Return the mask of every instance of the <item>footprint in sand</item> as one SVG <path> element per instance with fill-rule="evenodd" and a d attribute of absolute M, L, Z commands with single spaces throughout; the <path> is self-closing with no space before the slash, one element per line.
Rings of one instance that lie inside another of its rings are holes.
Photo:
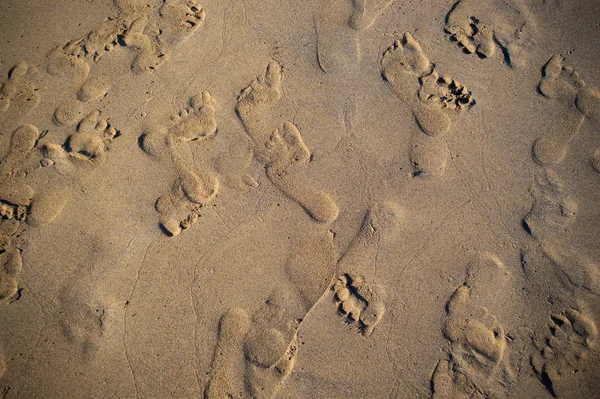
<path fill-rule="evenodd" d="M 216 398 L 233 397 L 270 398 L 274 396 L 293 369 L 298 348 L 297 339 L 297 331 L 303 320 L 328 289 L 335 274 L 335 260 L 333 236 L 327 229 L 317 227 L 311 223 L 311 232 L 301 235 L 293 245 L 294 251 L 290 253 L 285 265 L 286 279 L 278 282 L 275 289 L 269 293 L 266 300 L 255 310 L 250 312 L 237 308 L 230 309 L 221 318 L 217 343 L 207 386 L 204 393 L 206 398 Z"/>
<path fill-rule="evenodd" d="M 253 80 L 251 84 L 243 90 L 238 98 L 236 110 L 244 126 L 246 132 L 254 144 L 254 155 L 257 161 L 262 164 L 270 181 L 287 196 L 301 206 L 311 218 L 320 223 L 330 223 L 337 218 L 339 211 L 337 205 L 329 194 L 314 187 L 309 183 L 304 181 L 302 171 L 309 165 L 311 156 L 309 150 L 303 141 L 301 134 L 297 127 L 291 122 L 283 122 L 279 127 L 265 126 L 264 122 L 261 117 L 260 109 L 264 106 L 273 102 L 281 97 L 281 89 L 282 67 L 277 61 L 271 61 L 263 74 Z"/>
<path fill-rule="evenodd" d="M 174 47 L 193 33 L 200 27 L 205 17 L 202 7 L 193 0 L 183 1 L 166 1 L 159 7 L 150 7 L 147 3 L 134 0 L 114 0 L 118 10 L 117 15 L 107 18 L 94 30 L 79 38 L 54 48 L 48 55 L 48 72 L 53 75 L 73 78 L 80 81 L 84 80 L 90 69 L 89 60 L 96 62 L 106 53 L 121 47 L 127 47 L 135 53 L 131 66 L 132 73 L 141 73 L 155 70 L 163 64 Z"/>
<path fill-rule="evenodd" d="M 42 86 L 40 72 L 34 67 L 29 65 L 22 60 L 10 69 L 7 80 L 0 88 L 0 123 L 4 124 L 8 120 L 15 120 L 28 114 L 31 110 L 37 106 L 40 100 Z"/>
<path fill-rule="evenodd" d="M 293 369 L 297 350 L 296 332 L 299 325 L 299 321 L 294 321 L 285 306 L 286 298 L 279 293 L 273 293 L 251 317 L 243 309 L 231 309 L 223 315 L 220 323 L 218 342 L 215 352 L 209 384 L 205 392 L 205 398 L 215 399 L 229 397 L 271 398 L 276 394 L 281 384 Z M 238 380 L 240 370 L 244 376 L 242 385 Z M 236 363 L 243 364 L 242 370 L 236 369 Z"/>
<path fill-rule="evenodd" d="M 11 303 L 19 298 L 19 286 L 18 282 L 22 269 L 22 261 L 20 249 L 13 247 L 11 240 L 11 236 L 4 234 L 0 234 L 0 264 L 2 267 L 0 270 L 0 306 Z"/>
<path fill-rule="evenodd" d="M 357 30 L 361 30 L 369 28 L 386 8 L 390 6 L 393 0 L 351 0 L 352 6 L 352 14 L 347 24 L 352 28 Z"/>
<path fill-rule="evenodd" d="M 364 336 L 369 337 L 383 317 L 385 312 L 384 298 L 385 294 L 382 285 L 375 283 L 376 260 L 379 249 L 379 245 L 383 235 L 389 236 L 393 235 L 403 214 L 402 210 L 396 203 L 384 202 L 373 205 L 366 215 L 361 228 L 337 263 L 339 276 L 332 287 L 334 294 L 334 300 L 340 314 Z"/>
<path fill-rule="evenodd" d="M 172 122 L 169 127 L 155 126 L 146 130 L 140 138 L 140 145 L 147 154 L 157 159 L 167 159 L 172 162 L 178 176 L 169 192 L 158 198 L 155 206 L 160 215 L 160 223 L 163 229 L 171 236 L 179 235 L 184 230 L 190 227 L 198 218 L 200 209 L 214 198 L 218 191 L 219 181 L 213 173 L 185 159 L 182 146 L 201 140 L 208 140 L 214 138 L 217 132 L 215 103 L 209 92 L 204 92 L 190 98 L 188 106 L 172 117 Z"/>
<path fill-rule="evenodd" d="M 77 295 L 65 289 L 57 296 L 56 302 L 58 313 L 58 325 L 62 334 L 72 346 L 76 348 L 79 353 L 84 356 L 89 357 L 93 356 L 98 350 L 101 338 L 102 339 L 107 319 L 107 308 L 100 302 L 90 297 Z"/>
<path fill-rule="evenodd" d="M 494 55 L 498 46 L 501 50 L 507 64 L 512 67 L 522 62 L 524 49 L 535 30 L 535 25 L 530 11 L 518 0 L 491 0 L 482 2 L 477 0 L 459 0 L 451 9 L 446 18 L 445 31 L 454 42 L 467 54 L 476 54 L 481 58 L 488 58 Z"/>
<path fill-rule="evenodd" d="M 424 54 L 420 45 L 410 33 L 404 33 L 400 39 L 395 41 L 393 45 L 384 52 L 381 61 L 381 73 L 383 78 L 388 84 L 393 93 L 404 102 L 412 106 L 415 119 L 419 127 L 424 134 L 415 135 L 410 156 L 414 176 L 430 176 L 443 173 L 449 155 L 445 143 L 444 134 L 449 131 L 453 123 L 457 120 L 464 110 L 472 107 L 475 103 L 470 91 L 460 83 L 449 77 L 439 75 L 435 67 Z"/>
<path fill-rule="evenodd" d="M 442 333 L 449 343 L 449 358 L 438 362 L 432 375 L 431 385 L 433 398 L 475 397 L 487 398 L 504 396 L 516 378 L 516 374 L 509 359 L 510 338 L 496 317 L 486 308 L 486 304 L 494 305 L 501 298 L 506 298 L 507 304 L 510 300 L 507 288 L 509 273 L 501 262 L 494 254 L 482 253 L 476 262 L 469 265 L 465 282 L 455 290 L 446 305 L 446 314 L 443 321 Z"/>
<path fill-rule="evenodd" d="M 563 64 L 564 59 L 560 56 L 554 54 L 542 69 L 542 77 L 538 86 L 539 92 L 547 98 L 557 101 L 565 106 L 564 112 L 557 121 L 552 131 L 536 139 L 533 145 L 533 157 L 542 166 L 557 164 L 563 161 L 569 149 L 569 144 L 571 140 L 580 130 L 585 119 L 595 122 L 600 121 L 600 92 L 586 85 L 577 72 L 571 67 Z M 592 156 L 592 167 L 594 164 L 594 156 Z"/>
<path fill-rule="evenodd" d="M 571 292 L 574 286 L 600 296 L 600 267 L 574 245 L 568 245 L 561 237 L 575 222 L 578 212 L 578 203 L 567 191 L 565 184 L 556 171 L 549 168 L 536 170 L 535 177 L 535 183 L 530 190 L 533 201 L 532 207 L 523 220 L 523 225 L 530 236 L 536 240 L 536 245 L 522 248 L 522 260 L 525 273 L 533 278 L 539 273 L 542 265 L 545 270 L 549 270 L 546 262 L 536 257 L 541 252 L 553 271 L 552 278 L 561 282 L 564 288 Z"/>
<path fill-rule="evenodd" d="M 391 0 L 329 0 L 320 2 L 314 17 L 317 45 L 317 60 L 322 72 L 337 74 L 347 79 L 347 74 L 359 64 L 362 58 L 360 36 L 359 31 L 370 27 L 392 2 Z"/>
<path fill-rule="evenodd" d="M 538 344 L 538 352 L 532 355 L 531 363 L 539 379 L 553 396 L 558 398 L 571 397 L 582 397 L 572 395 L 580 390 L 577 381 L 577 373 L 582 371 L 586 364 L 586 360 L 592 350 L 597 349 L 598 339 L 598 330 L 596 324 L 587 312 L 570 308 L 561 313 L 551 315 L 548 325 L 550 331 L 544 340 Z"/>

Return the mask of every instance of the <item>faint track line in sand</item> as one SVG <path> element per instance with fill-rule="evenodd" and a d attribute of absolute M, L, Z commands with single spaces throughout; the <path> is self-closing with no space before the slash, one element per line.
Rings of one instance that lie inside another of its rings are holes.
<path fill-rule="evenodd" d="M 129 306 L 130 305 L 142 272 L 149 250 L 160 237 L 162 234 L 162 232 L 153 239 L 144 252 L 144 254 L 140 266 L 137 271 L 135 280 L 132 288 L 127 300 L 125 304 L 126 306 L 125 311 L 123 317 L 123 331 L 122 342 L 126 361 L 128 365 L 131 372 L 134 387 L 135 391 L 135 397 L 139 399 L 139 389 L 136 382 L 135 373 L 133 369 L 126 343 L 127 331 L 127 317 Z"/>

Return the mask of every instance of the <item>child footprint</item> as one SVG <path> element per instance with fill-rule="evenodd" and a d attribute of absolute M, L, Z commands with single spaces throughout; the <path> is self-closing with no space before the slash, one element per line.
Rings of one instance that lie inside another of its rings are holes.
<path fill-rule="evenodd" d="M 413 143 L 410 155 L 414 176 L 430 176 L 443 173 L 448 157 L 448 151 L 445 145 L 444 135 L 465 109 L 471 108 L 475 103 L 470 91 L 460 83 L 447 76 L 440 76 L 435 67 L 424 54 L 420 45 L 408 31 L 389 48 L 383 53 L 381 61 L 383 79 L 387 82 L 391 90 L 398 98 L 412 106 L 414 118 L 420 129 L 426 135 L 417 135 L 413 137 Z"/>

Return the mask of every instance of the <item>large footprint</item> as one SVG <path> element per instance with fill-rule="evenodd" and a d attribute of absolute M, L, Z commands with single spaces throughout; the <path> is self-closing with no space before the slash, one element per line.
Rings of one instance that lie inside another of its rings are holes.
<path fill-rule="evenodd" d="M 500 48 L 508 65 L 513 66 L 521 61 L 523 57 L 523 48 L 532 35 L 535 25 L 528 9 L 518 0 L 490 0 L 483 2 L 475 0 L 459 0 L 451 9 L 446 18 L 445 30 L 452 40 L 467 54 L 475 53 L 481 58 L 492 57 L 496 51 L 496 47 Z"/>
<path fill-rule="evenodd" d="M 425 135 L 415 135 L 410 156 L 414 176 L 430 176 L 443 173 L 448 159 L 448 151 L 445 145 L 444 134 L 449 131 L 452 125 L 464 110 L 472 107 L 475 103 L 470 91 L 461 84 L 448 76 L 440 76 L 435 67 L 424 54 L 420 45 L 410 33 L 404 33 L 400 39 L 395 41 L 393 45 L 384 52 L 381 61 L 383 79 L 388 83 L 390 88 L 395 95 L 413 108 L 413 114 L 420 129 Z"/>
<path fill-rule="evenodd" d="M 466 281 L 456 289 L 447 303 L 442 332 L 449 343 L 449 358 L 438 363 L 432 375 L 432 398 L 471 397 L 492 397 L 508 390 L 515 377 L 508 358 L 508 341 L 506 332 L 495 316 L 488 311 L 486 304 L 493 304 L 501 297 L 506 297 L 507 281 L 509 274 L 500 260 L 492 254 L 482 253 L 477 261 L 469 265 Z"/>
<path fill-rule="evenodd" d="M 393 236 L 403 215 L 402 209 L 395 203 L 384 202 L 373 205 L 366 215 L 360 230 L 344 253 L 337 262 L 339 276 L 332 287 L 335 303 L 340 314 L 364 336 L 369 337 L 384 316 L 385 310 L 384 300 L 385 296 L 383 288 L 380 284 L 375 283 L 376 260 L 380 242 L 384 235 Z"/>
<path fill-rule="evenodd" d="M 266 175 L 275 186 L 291 199 L 302 207 L 312 219 L 321 223 L 328 223 L 333 221 L 337 218 L 339 211 L 337 205 L 329 194 L 314 187 L 309 183 L 303 181 L 302 170 L 310 163 L 310 152 L 304 143 L 300 132 L 296 126 L 290 122 L 285 122 L 275 129 L 265 126 L 259 111 L 262 107 L 279 99 L 281 92 L 281 65 L 275 61 L 270 61 L 264 73 L 252 81 L 250 85 L 243 90 L 238 98 L 236 109 L 248 135 L 254 141 L 254 156 L 265 167 Z"/>
<path fill-rule="evenodd" d="M 533 146 L 533 156 L 538 163 L 545 166 L 559 163 L 563 161 L 569 149 L 569 144 L 572 139 L 580 130 L 585 119 L 595 122 L 600 121 L 600 92 L 586 85 L 577 72 L 571 67 L 563 64 L 563 57 L 554 54 L 548 61 L 542 69 L 542 77 L 539 83 L 539 92 L 546 97 L 559 102 L 565 106 L 564 115 L 557 119 L 557 124 L 552 131 L 536 139 Z M 594 165 L 594 157 L 591 164 Z"/>
<path fill-rule="evenodd" d="M 598 328 L 588 313 L 570 307 L 562 313 L 551 315 L 549 323 L 549 333 L 543 342 L 539 344 L 539 351 L 532 355 L 531 362 L 538 377 L 552 395 L 559 398 L 574 397 L 572 394 L 579 391 L 576 379 L 576 372 L 581 370 L 585 365 L 585 361 L 591 351 L 598 347 Z"/>
<path fill-rule="evenodd" d="M 218 191 L 219 181 L 215 175 L 199 165 L 192 165 L 184 160 L 181 146 L 190 143 L 214 138 L 217 132 L 215 103 L 210 93 L 204 92 L 190 98 L 188 106 L 176 115 L 172 116 L 172 123 L 169 127 L 155 126 L 146 130 L 140 138 L 141 147 L 149 155 L 158 159 L 167 159 L 171 161 L 178 175 L 169 192 L 158 198 L 155 206 L 160 216 L 160 223 L 163 229 L 171 236 L 179 235 L 184 230 L 190 227 L 198 218 L 200 209 L 214 198 Z"/>

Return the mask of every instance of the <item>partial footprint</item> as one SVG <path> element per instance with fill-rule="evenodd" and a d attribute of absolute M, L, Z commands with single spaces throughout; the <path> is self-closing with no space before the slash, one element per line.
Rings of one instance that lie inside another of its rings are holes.
<path fill-rule="evenodd" d="M 9 72 L 7 80 L 0 89 L 0 113 L 2 120 L 10 119 L 15 120 L 28 114 L 34 108 L 38 105 L 40 99 L 41 89 L 41 77 L 39 72 L 35 67 L 28 65 L 26 62 L 22 61 L 13 66 Z"/>
<path fill-rule="evenodd" d="M 215 137 L 217 130 L 215 115 L 216 111 L 215 103 L 209 92 L 204 92 L 190 98 L 188 106 L 177 114 L 172 116 L 172 122 L 169 127 L 157 126 L 147 129 L 140 138 L 140 145 L 147 154 L 158 159 L 169 159 L 173 164 L 178 176 L 170 191 L 158 198 L 155 206 L 160 215 L 160 223 L 163 229 L 171 236 L 179 235 L 181 231 L 190 227 L 198 218 L 200 209 L 214 198 L 218 191 L 219 181 L 215 175 L 200 165 L 194 165 L 184 159 L 182 146 L 198 141 L 211 139 Z"/>
<path fill-rule="evenodd" d="M 532 37 L 535 26 L 531 13 L 519 0 L 491 0 L 483 2 L 475 0 L 459 0 L 451 9 L 446 18 L 445 30 L 452 40 L 468 54 L 476 53 L 481 59 L 491 57 L 495 54 L 496 46 L 500 48 L 508 65 L 513 66 L 522 61 L 524 49 Z"/>
<path fill-rule="evenodd" d="M 65 288 L 57 297 L 56 303 L 59 314 L 58 324 L 61 332 L 68 341 L 84 356 L 89 357 L 95 355 L 99 348 L 100 342 L 103 336 L 107 315 L 107 307 L 99 301 L 91 297 L 78 295 Z"/>
<path fill-rule="evenodd" d="M 385 312 L 384 298 L 385 294 L 383 287 L 374 281 L 377 268 L 376 263 L 380 242 L 384 236 L 393 237 L 403 216 L 403 211 L 397 204 L 389 202 L 384 202 L 373 205 L 366 215 L 360 230 L 337 262 L 339 276 L 331 288 L 335 292 L 334 299 L 340 315 L 344 316 L 349 324 L 356 326 L 358 331 L 365 337 L 369 337 L 383 317 Z"/>
<path fill-rule="evenodd" d="M 551 315 L 549 323 L 549 333 L 544 341 L 539 344 L 539 352 L 534 354 L 531 358 L 531 362 L 538 377 L 542 383 L 554 397 L 583 397 L 576 393 L 580 391 L 580 387 L 577 381 L 578 372 L 582 371 L 586 366 L 586 359 L 589 355 L 591 350 L 596 350 L 598 342 L 598 330 L 596 324 L 588 313 L 570 307 L 562 313 Z"/>
<path fill-rule="evenodd" d="M 117 15 L 108 17 L 96 28 L 82 37 L 55 48 L 48 54 L 48 72 L 56 76 L 67 77 L 78 84 L 86 78 L 90 70 L 89 60 L 96 62 L 105 54 L 121 47 L 127 47 L 135 53 L 131 66 L 132 73 L 141 73 L 155 70 L 165 62 L 174 47 L 198 29 L 205 17 L 202 7 L 193 0 L 182 0 L 166 1 L 159 7 L 151 7 L 145 2 L 115 0 L 115 4 L 119 9 Z"/>
<path fill-rule="evenodd" d="M 272 130 L 271 136 L 266 135 L 265 126 L 260 114 L 261 107 L 278 99 L 281 93 L 281 65 L 275 61 L 271 61 L 263 74 L 256 78 L 248 87 L 243 90 L 238 98 L 236 110 L 242 122 L 249 137 L 253 140 L 255 147 L 254 151 L 255 157 L 265 168 L 267 176 L 275 186 L 291 199 L 297 203 L 316 221 L 322 223 L 330 223 L 337 218 L 339 211 L 337 205 L 329 194 L 312 186 L 309 182 L 305 182 L 302 173 L 303 168 L 307 167 L 310 161 L 310 152 L 305 144 L 297 127 L 289 121 Z"/>
<path fill-rule="evenodd" d="M 18 282 L 22 269 L 22 264 L 21 251 L 12 245 L 10 236 L 5 234 L 0 234 L 0 264 L 2 267 L 0 270 L 0 306 L 11 303 L 19 298 L 19 286 Z"/>
<path fill-rule="evenodd" d="M 220 324 L 218 342 L 215 350 L 209 383 L 204 394 L 205 398 L 243 397 L 260 398 L 271 398 L 276 394 L 281 384 L 293 369 L 297 348 L 296 331 L 300 322 L 295 320 L 285 306 L 289 302 L 285 295 L 275 292 L 267 299 L 251 318 L 242 309 L 231 309 L 223 315 Z"/>
<path fill-rule="evenodd" d="M 393 0 L 351 0 L 352 2 L 353 9 L 351 17 L 349 21 L 349 25 L 352 29 L 361 30 L 369 28 L 386 8 L 389 7 Z"/>
<path fill-rule="evenodd" d="M 490 313 L 486 305 L 493 305 L 501 298 L 511 299 L 507 294 L 507 281 L 509 274 L 500 260 L 492 254 L 482 253 L 477 261 L 469 265 L 465 282 L 456 289 L 447 303 L 442 332 L 449 343 L 449 358 L 438 363 L 432 375 L 432 393 L 434 398 L 469 397 L 495 397 L 495 395 L 504 396 L 516 378 L 509 360 L 509 338 L 503 327 L 495 316 Z"/>
<path fill-rule="evenodd" d="M 338 278 L 332 288 L 335 293 L 335 300 L 339 313 L 347 318 L 349 323 L 356 323 L 358 330 L 363 336 L 368 337 L 372 334 L 374 329 L 382 318 L 385 312 L 385 307 L 380 293 L 377 292 L 377 287 L 366 283 L 363 276 L 359 275 L 344 274 Z"/>
<path fill-rule="evenodd" d="M 393 93 L 399 98 L 412 106 L 415 119 L 419 127 L 428 137 L 414 136 L 410 157 L 414 176 L 430 176 L 443 173 L 448 157 L 448 151 L 445 145 L 444 133 L 448 132 L 453 124 L 464 110 L 472 107 L 475 103 L 470 91 L 464 86 L 450 77 L 439 75 L 435 67 L 424 54 L 420 45 L 410 33 L 404 33 L 401 39 L 395 41 L 393 45 L 384 52 L 381 61 L 383 78 L 388 84 Z"/>

